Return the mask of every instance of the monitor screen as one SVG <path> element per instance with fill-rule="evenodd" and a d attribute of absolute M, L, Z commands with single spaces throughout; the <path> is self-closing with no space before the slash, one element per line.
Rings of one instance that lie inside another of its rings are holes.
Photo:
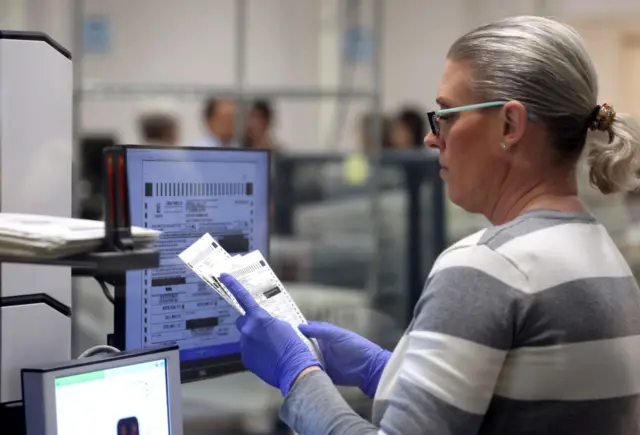
<path fill-rule="evenodd" d="M 73 435 L 134 435 L 147 434 L 170 435 L 167 371 L 167 362 L 164 358 L 121 367 L 111 368 L 55 378 L 55 408 L 58 434 Z"/>
<path fill-rule="evenodd" d="M 159 240 L 160 265 L 158 269 L 126 272 L 125 285 L 116 289 L 114 344 L 127 350 L 152 346 L 176 344 L 180 347 L 181 373 L 183 382 L 241 370 L 239 336 L 235 323 L 238 314 L 178 258 L 178 254 L 206 233 L 210 233 L 231 255 L 258 250 L 267 258 L 269 235 L 269 152 L 265 150 L 248 150 L 208 148 L 127 146 L 126 156 L 131 220 L 133 225 L 161 230 L 162 234 Z"/>

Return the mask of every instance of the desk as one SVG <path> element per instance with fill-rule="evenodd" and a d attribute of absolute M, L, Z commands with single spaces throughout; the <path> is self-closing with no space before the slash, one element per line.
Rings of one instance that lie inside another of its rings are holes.
<path fill-rule="evenodd" d="M 277 418 L 277 413 L 282 401 L 280 392 L 264 383 L 251 373 L 245 372 L 213 379 L 184 384 L 182 389 L 184 424 L 185 435 L 214 435 L 241 429 L 249 433 L 264 433 L 272 427 Z"/>

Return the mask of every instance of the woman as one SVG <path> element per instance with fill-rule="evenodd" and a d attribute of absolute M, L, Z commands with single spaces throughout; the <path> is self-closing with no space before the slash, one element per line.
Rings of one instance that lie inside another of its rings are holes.
<path fill-rule="evenodd" d="M 426 133 L 426 124 L 422 113 L 416 109 L 408 108 L 403 108 L 394 118 L 391 125 L 391 148 L 396 149 L 410 149 L 419 147 Z"/>
<path fill-rule="evenodd" d="M 638 433 L 638 399 L 640 391 L 640 293 L 628 266 L 603 227 L 596 223 L 578 198 L 575 167 L 588 135 L 601 141 L 587 148 L 591 182 L 606 194 L 638 187 L 635 171 L 639 152 L 640 129 L 633 120 L 596 101 L 598 90 L 594 68 L 578 35 L 571 28 L 541 17 L 516 17 L 483 26 L 458 39 L 450 49 L 437 100 L 442 109 L 429 115 L 432 132 L 425 138 L 426 145 L 440 150 L 441 173 L 452 201 L 471 212 L 484 214 L 494 226 L 466 238 L 443 252 L 434 265 L 408 331 L 391 354 L 354 335 L 330 325 L 300 325 L 300 332 L 318 339 L 325 359 L 321 366 L 290 326 L 259 309 L 251 296 L 228 275 L 224 281 L 248 309 L 238 322 L 242 335 L 243 360 L 248 369 L 283 391 L 285 398 L 280 417 L 299 434 L 532 434 L 629 435 Z M 366 422 L 352 412 L 332 384 L 357 385 L 374 398 L 373 423 Z"/>

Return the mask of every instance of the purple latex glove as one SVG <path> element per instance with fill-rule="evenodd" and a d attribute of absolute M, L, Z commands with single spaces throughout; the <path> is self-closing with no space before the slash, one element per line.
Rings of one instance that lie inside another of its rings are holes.
<path fill-rule="evenodd" d="M 323 356 L 326 371 L 336 385 L 349 386 L 358 386 L 370 399 L 374 396 L 382 373 L 392 353 L 356 334 L 328 323 L 316 322 L 310 322 L 299 326 L 299 330 L 307 337 L 317 339 Z"/>
<path fill-rule="evenodd" d="M 221 274 L 220 280 L 234 297 L 245 311 L 245 314 L 236 320 L 237 329 L 241 332 L 241 347 L 242 361 L 245 367 L 267 383 L 280 389 L 283 395 L 286 396 L 299 374 L 307 368 L 321 365 L 290 324 L 273 317 L 257 303 L 250 293 L 232 276 L 228 274 Z"/>

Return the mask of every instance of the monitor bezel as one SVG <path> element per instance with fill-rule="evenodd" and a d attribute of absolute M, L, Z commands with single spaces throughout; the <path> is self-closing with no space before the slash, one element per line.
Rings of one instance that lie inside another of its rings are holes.
<path fill-rule="evenodd" d="M 241 359 L 241 352 L 232 354 L 193 361 L 180 361 L 180 368 L 181 382 L 186 383 L 218 377 L 225 375 L 246 371 Z M 271 223 L 272 218 L 270 210 L 272 199 L 271 178 L 272 164 L 272 157 L 271 150 L 265 149 L 205 147 L 147 145 L 137 145 L 127 144 L 117 146 L 125 148 L 125 166 L 128 153 L 128 149 L 160 149 L 164 150 L 173 149 L 180 151 L 190 150 L 217 153 L 232 152 L 261 153 L 267 156 L 267 238 L 266 251 L 263 255 L 269 261 Z M 114 324 L 113 345 L 119 349 L 126 349 L 126 273 L 113 278 L 114 286 Z"/>
<path fill-rule="evenodd" d="M 166 363 L 165 372 L 166 380 L 168 421 L 171 434 L 182 435 L 183 431 L 182 397 L 179 378 L 179 347 L 175 346 L 156 346 L 138 350 L 126 351 L 110 354 L 101 354 L 85 358 L 56 363 L 37 368 L 21 368 L 21 380 L 26 419 L 35 417 L 29 414 L 31 408 L 34 415 L 40 412 L 44 413 L 43 429 L 45 434 L 57 434 L 57 413 L 55 405 L 51 413 L 50 403 L 55 403 L 55 380 L 60 377 L 78 375 L 96 371 L 117 368 L 164 359 Z M 40 396 L 24 396 L 26 376 L 33 376 L 34 382 L 31 386 L 39 385 Z"/>

